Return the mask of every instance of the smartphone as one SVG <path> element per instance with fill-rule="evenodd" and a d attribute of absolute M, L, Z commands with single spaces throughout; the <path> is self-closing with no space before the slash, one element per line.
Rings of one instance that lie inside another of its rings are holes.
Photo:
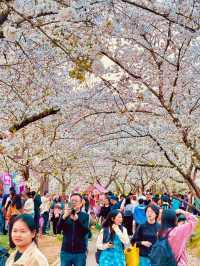
<path fill-rule="evenodd" d="M 73 203 L 69 202 L 68 201 L 67 206 L 69 209 L 72 209 L 72 204 Z"/>

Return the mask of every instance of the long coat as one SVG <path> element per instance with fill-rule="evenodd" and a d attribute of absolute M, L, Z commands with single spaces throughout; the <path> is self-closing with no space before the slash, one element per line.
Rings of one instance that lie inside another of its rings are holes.
<path fill-rule="evenodd" d="M 25 251 L 19 259 L 15 262 L 14 261 L 14 257 L 15 259 L 16 252 L 15 252 L 10 256 L 6 262 L 6 266 L 49 266 L 48 262 L 45 256 L 43 255 L 34 242 L 32 242 L 32 243 Z"/>

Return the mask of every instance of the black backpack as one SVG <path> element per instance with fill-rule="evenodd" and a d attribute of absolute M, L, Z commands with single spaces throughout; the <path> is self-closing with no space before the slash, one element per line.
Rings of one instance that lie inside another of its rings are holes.
<path fill-rule="evenodd" d="M 165 237 L 158 239 L 154 245 L 152 247 L 151 251 L 149 255 L 150 263 L 151 261 L 151 266 L 177 266 L 177 263 L 174 255 L 168 241 L 168 236 L 171 231 L 169 231 Z"/>

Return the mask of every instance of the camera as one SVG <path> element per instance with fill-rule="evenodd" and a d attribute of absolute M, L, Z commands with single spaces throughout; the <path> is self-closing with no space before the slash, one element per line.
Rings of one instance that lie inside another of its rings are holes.
<path fill-rule="evenodd" d="M 71 210 L 71 214 L 74 215 L 76 214 L 76 209 L 72 208 Z"/>
<path fill-rule="evenodd" d="M 73 206 L 71 202 L 68 203 L 68 208 L 71 209 L 71 214 L 74 215 L 76 214 L 76 210 L 77 209 L 73 208 Z"/>

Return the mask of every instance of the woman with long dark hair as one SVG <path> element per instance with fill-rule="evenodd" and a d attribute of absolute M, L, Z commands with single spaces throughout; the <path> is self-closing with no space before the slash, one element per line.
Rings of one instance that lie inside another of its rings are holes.
<path fill-rule="evenodd" d="M 159 209 L 156 205 L 150 204 L 149 204 L 146 209 L 146 213 L 147 219 L 146 223 L 139 225 L 131 242 L 134 244 L 136 243 L 137 247 L 139 247 L 140 255 L 140 266 L 151 266 L 149 256 L 151 249 L 152 245 L 156 242 L 157 238 L 157 234 L 160 226 L 157 222 L 157 221 L 159 214 Z"/>
<path fill-rule="evenodd" d="M 177 264 L 177 266 L 186 266 L 188 265 L 187 261 L 186 250 L 186 244 L 193 232 L 197 221 L 196 217 L 190 213 L 185 211 L 181 209 L 179 209 L 175 211 L 171 209 L 168 209 L 163 211 L 161 219 L 161 227 L 159 233 L 159 237 L 167 237 L 168 239 L 169 244 L 175 257 Z M 177 215 L 182 213 L 185 217 L 187 221 L 181 225 L 177 225 Z"/>
<path fill-rule="evenodd" d="M 36 230 L 33 217 L 29 214 L 22 214 L 15 217 L 15 218 L 12 225 L 11 237 L 14 244 L 15 244 L 17 251 L 11 254 L 6 263 L 6 266 L 12 266 L 16 265 L 27 266 L 49 266 L 48 262 L 44 255 L 41 253 L 37 246 L 36 241 Z"/>
<path fill-rule="evenodd" d="M 10 199 L 7 204 L 6 209 L 7 207 L 6 217 L 7 222 L 8 220 L 8 224 L 9 224 L 12 217 L 21 214 L 23 210 L 22 209 L 22 205 L 21 196 L 18 194 L 14 193 L 10 195 Z"/>
<path fill-rule="evenodd" d="M 99 261 L 99 266 L 125 266 L 124 247 L 125 245 L 129 245 L 129 239 L 126 228 L 122 226 L 123 218 L 122 213 L 118 210 L 112 210 L 108 215 L 104 223 L 103 224 L 103 228 L 100 233 L 97 240 L 97 249 L 101 250 L 101 253 Z"/>
<path fill-rule="evenodd" d="M 14 245 L 11 238 L 12 225 L 15 218 L 15 217 L 23 212 L 22 205 L 21 197 L 20 195 L 15 193 L 11 193 L 10 197 L 10 201 L 8 202 L 8 206 L 6 214 L 6 218 L 8 226 L 9 240 L 9 246 L 12 248 L 14 248 Z"/>

